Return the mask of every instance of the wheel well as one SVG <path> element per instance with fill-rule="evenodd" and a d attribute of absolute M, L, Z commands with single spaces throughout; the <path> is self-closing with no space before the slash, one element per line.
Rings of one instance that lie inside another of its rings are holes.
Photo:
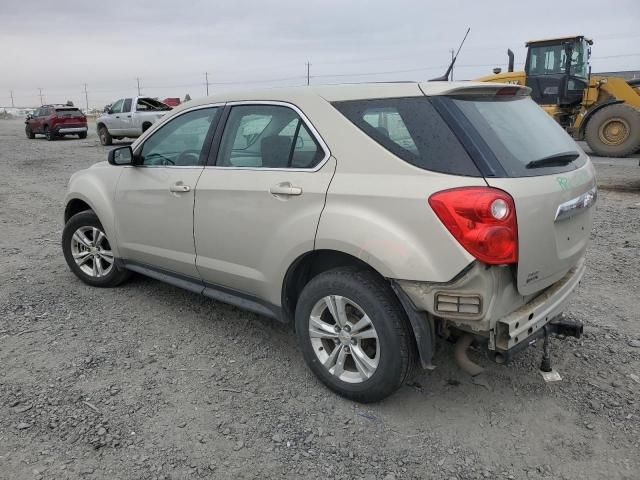
<path fill-rule="evenodd" d="M 355 266 L 372 271 L 379 275 L 381 275 L 367 263 L 351 255 L 342 252 L 331 250 L 318 250 L 302 255 L 289 267 L 283 283 L 282 296 L 282 305 L 284 321 L 293 321 L 295 313 L 295 309 L 299 296 L 306 285 L 310 281 L 316 276 L 324 272 L 338 267 Z"/>
<path fill-rule="evenodd" d="M 101 129 L 99 128 L 105 127 L 105 124 L 101 122 L 97 124 L 97 129 Z"/>
<path fill-rule="evenodd" d="M 64 216 L 65 223 L 73 216 L 78 213 L 88 210 L 92 210 L 92 208 L 85 202 L 79 199 L 72 199 L 67 205 L 65 209 L 65 218 Z"/>

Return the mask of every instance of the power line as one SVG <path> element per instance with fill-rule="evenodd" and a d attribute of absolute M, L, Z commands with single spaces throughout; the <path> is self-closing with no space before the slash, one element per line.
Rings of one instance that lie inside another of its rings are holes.
<path fill-rule="evenodd" d="M 87 83 L 84 83 L 84 89 L 86 104 L 86 108 L 87 114 L 89 111 L 88 93 L 87 91 Z"/>

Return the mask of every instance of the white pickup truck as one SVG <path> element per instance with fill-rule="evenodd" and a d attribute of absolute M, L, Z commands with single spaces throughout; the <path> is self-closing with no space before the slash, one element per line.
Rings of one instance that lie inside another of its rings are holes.
<path fill-rule="evenodd" d="M 132 97 L 119 99 L 109 106 L 101 116 L 96 121 L 97 132 L 102 145 L 111 145 L 113 139 L 132 138 L 137 138 L 155 122 L 171 110 L 171 107 L 152 98 L 144 97 Z"/>

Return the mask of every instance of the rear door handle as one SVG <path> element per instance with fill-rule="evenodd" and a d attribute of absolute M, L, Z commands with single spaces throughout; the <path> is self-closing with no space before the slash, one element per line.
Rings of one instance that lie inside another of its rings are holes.
<path fill-rule="evenodd" d="M 177 183 L 170 186 L 170 190 L 171 192 L 182 193 L 189 192 L 191 189 L 191 187 L 187 185 Z"/>
<path fill-rule="evenodd" d="M 303 191 L 302 188 L 294 186 L 287 182 L 272 186 L 269 190 L 271 194 L 276 195 L 297 196 L 302 195 Z"/>

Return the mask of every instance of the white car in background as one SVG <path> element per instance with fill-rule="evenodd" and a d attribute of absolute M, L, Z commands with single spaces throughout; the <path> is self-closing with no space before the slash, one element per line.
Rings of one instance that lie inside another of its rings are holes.
<path fill-rule="evenodd" d="M 134 138 L 138 137 L 154 123 L 161 118 L 173 108 L 157 100 L 147 97 L 131 97 L 120 99 L 111 104 L 100 117 L 96 121 L 97 132 L 102 145 L 111 145 L 113 139 Z"/>

